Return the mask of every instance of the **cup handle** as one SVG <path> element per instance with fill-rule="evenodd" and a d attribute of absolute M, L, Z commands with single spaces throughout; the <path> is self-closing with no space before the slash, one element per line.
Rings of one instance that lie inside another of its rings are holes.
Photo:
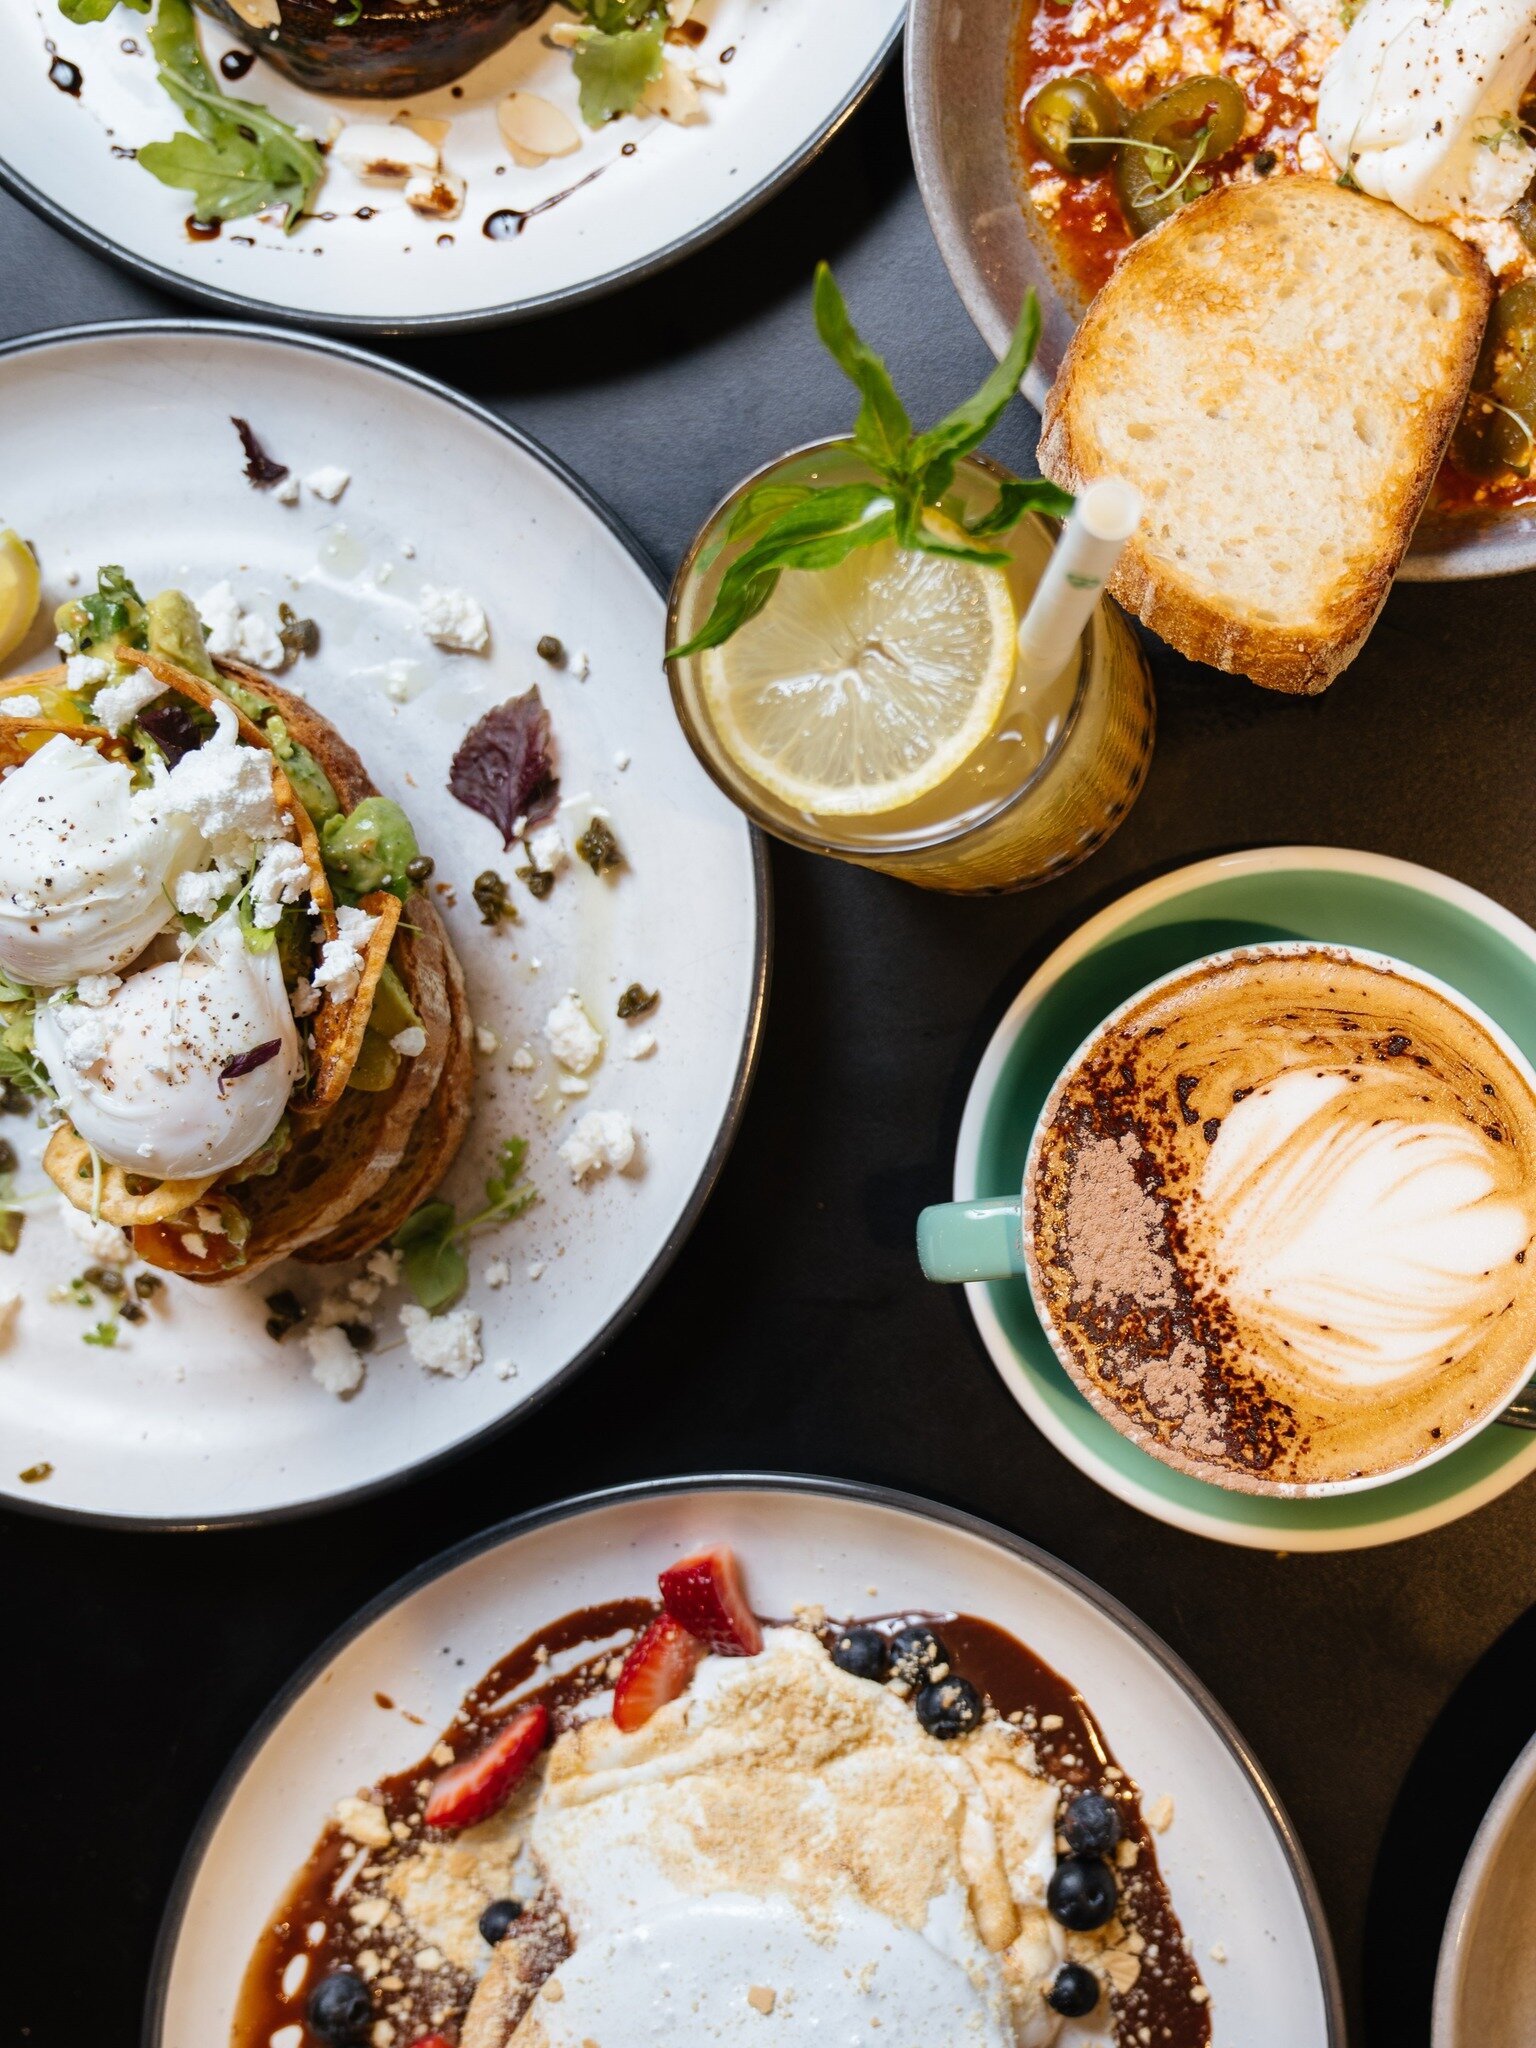
<path fill-rule="evenodd" d="M 932 1205 L 920 1213 L 917 1226 L 918 1255 L 925 1278 L 938 1282 L 963 1282 L 997 1280 L 1026 1274 L 1022 1234 L 1022 1202 L 1017 1198 Z"/>

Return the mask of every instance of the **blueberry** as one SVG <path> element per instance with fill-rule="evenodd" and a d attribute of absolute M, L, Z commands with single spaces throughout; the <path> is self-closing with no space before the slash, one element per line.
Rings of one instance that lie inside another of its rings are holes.
<path fill-rule="evenodd" d="M 853 1676 L 879 1683 L 884 1681 L 888 1674 L 890 1655 L 889 1639 L 878 1630 L 868 1627 L 852 1627 L 841 1631 L 834 1636 L 830 1650 L 831 1659 L 839 1668 Z"/>
<path fill-rule="evenodd" d="M 1114 1801 L 1099 1792 L 1087 1791 L 1075 1796 L 1067 1806 L 1062 1826 L 1062 1832 L 1071 1850 L 1078 1855 L 1104 1856 L 1120 1841 L 1122 1831 L 1119 1811 Z"/>
<path fill-rule="evenodd" d="M 1069 1856 L 1058 1863 L 1049 1883 L 1047 1901 L 1050 1912 L 1060 1923 L 1072 1931 L 1085 1932 L 1100 1928 L 1113 1917 L 1117 1902 L 1116 1881 L 1108 1866 L 1097 1858 Z"/>
<path fill-rule="evenodd" d="M 362 1980 L 352 1970 L 340 1969 L 319 1980 L 307 2000 L 306 2017 L 309 2028 L 324 2041 L 339 2044 L 350 2044 L 360 2041 L 373 2016 L 370 1995 Z"/>
<path fill-rule="evenodd" d="M 918 1693 L 915 1702 L 917 1719 L 926 1732 L 940 1740 L 954 1739 L 975 1727 L 982 1718 L 982 1700 L 975 1687 L 963 1678 L 951 1675 L 941 1680 L 928 1683 Z"/>
<path fill-rule="evenodd" d="M 926 1624 L 913 1624 L 902 1629 L 889 1639 L 890 1675 L 912 1686 L 924 1684 L 933 1668 L 950 1662 L 946 1647 Z"/>
<path fill-rule="evenodd" d="M 479 1919 L 478 1925 L 480 1933 L 487 1943 L 494 1947 L 503 1939 L 511 1925 L 522 1917 L 524 1909 L 520 1901 L 509 1898 L 494 1901 L 486 1907 Z"/>
<path fill-rule="evenodd" d="M 1059 2014 L 1074 2018 L 1087 2016 L 1096 2008 L 1100 1995 L 1099 1981 L 1092 1971 L 1078 1964 L 1066 1963 L 1058 1969 L 1045 1995 L 1047 2003 Z"/>

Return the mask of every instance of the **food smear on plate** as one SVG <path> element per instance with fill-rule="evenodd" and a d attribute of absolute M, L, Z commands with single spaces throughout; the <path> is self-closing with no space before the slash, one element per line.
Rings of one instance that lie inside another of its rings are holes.
<path fill-rule="evenodd" d="M 1339 180 L 1450 230 L 1482 251 L 1501 292 L 1462 420 L 1431 502 L 1445 509 L 1515 505 L 1536 500 L 1536 216 L 1531 85 L 1536 66 L 1536 19 L 1514 0 L 1247 0 L 1204 6 L 1175 0 L 1032 0 L 1020 12 L 1011 93 L 1029 202 L 1063 267 L 1084 298 L 1100 289 L 1134 241 L 1212 189 L 1303 174 Z"/>
<path fill-rule="evenodd" d="M 900 1614 L 844 1623 L 806 1606 L 786 1625 L 754 1614 L 734 1554 L 714 1545 L 661 1572 L 657 1599 L 626 1599 L 569 1613 L 510 1650 L 469 1692 L 441 1738 L 418 1763 L 338 1798 L 328 1823 L 255 1946 L 240 1995 L 231 2048 L 269 2048 L 272 2041 L 472 2048 L 629 2048 L 675 2026 L 688 2041 L 749 2039 L 770 2018 L 791 2038 L 965 2040 L 983 2048 L 1047 2048 L 1071 2018 L 1120 2043 L 1206 2048 L 1211 2007 L 1158 1866 L 1154 1835 L 1174 1819 L 1170 1800 L 1144 1802 L 1073 1686 L 997 1625 L 967 1614 Z"/>

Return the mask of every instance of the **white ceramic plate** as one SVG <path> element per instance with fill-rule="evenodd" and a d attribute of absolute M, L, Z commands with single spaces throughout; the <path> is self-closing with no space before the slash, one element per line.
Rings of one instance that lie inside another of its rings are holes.
<path fill-rule="evenodd" d="M 0 10 L 0 75 L 6 82 L 6 120 L 0 134 L 0 175 L 53 222 L 167 287 L 227 308 L 297 316 L 340 330 L 397 331 L 492 324 L 586 296 L 649 273 L 716 234 L 783 184 L 834 131 L 874 81 L 898 34 L 906 0 L 704 0 L 696 13 L 710 30 L 698 56 L 721 67 L 725 90 L 703 94 L 707 119 L 687 126 L 629 116 L 586 138 L 578 151 L 531 169 L 514 165 L 496 127 L 496 106 L 510 89 L 526 89 L 575 109 L 568 53 L 546 47 L 537 24 L 454 86 L 402 102 L 339 100 L 299 90 L 263 63 L 228 89 L 324 136 L 332 116 L 381 121 L 406 104 L 413 114 L 451 121 L 442 162 L 468 182 L 463 214 L 449 223 L 427 222 L 408 209 L 399 191 L 359 183 L 333 157 L 317 210 L 293 237 L 260 222 L 231 223 L 215 241 L 188 236 L 189 196 L 156 183 L 127 152 L 174 132 L 179 119 L 157 83 L 141 17 L 120 9 L 105 22 L 74 27 L 58 13 L 57 0 L 8 0 Z M 49 80 L 54 55 L 77 68 L 84 83 L 74 97 Z M 520 231 L 492 238 L 485 221 L 506 211 L 531 214 Z M 211 64 L 235 39 L 204 18 L 203 43 Z"/>
<path fill-rule="evenodd" d="M 1298 938 L 1360 946 L 1407 960 L 1461 990 L 1511 1035 L 1529 1059 L 1536 1051 L 1536 932 L 1486 896 L 1432 870 L 1390 857 L 1336 848 L 1272 847 L 1225 855 L 1185 866 L 1129 892 L 1078 928 L 1031 976 L 997 1027 L 970 1086 L 957 1143 L 953 1192 L 959 1201 L 1016 1189 L 1039 1100 L 1077 1043 L 1126 996 L 1168 969 L 1229 946 Z M 1452 1522 L 1493 1500 L 1536 1470 L 1536 1433 L 1494 1424 L 1443 1460 L 1388 1485 L 1320 1500 L 1281 1500 L 1240 1493 L 1179 1473 L 1133 1444 L 1092 1408 L 1053 1357 L 1020 1280 L 965 1289 L 979 1332 L 1007 1387 L 1036 1426 L 1077 1468 L 1125 1503 L 1185 1531 L 1246 1547 L 1290 1551 L 1346 1550 L 1396 1541 Z"/>
<path fill-rule="evenodd" d="M 0 1361 L 0 1489 L 24 1506 L 139 1522 L 194 1524 L 295 1512 L 380 1486 L 509 1420 L 600 1347 L 642 1298 L 686 1236 L 728 1148 L 750 1079 L 766 982 L 766 868 L 753 833 L 698 767 L 672 715 L 659 663 L 664 609 L 652 573 L 601 507 L 533 445 L 438 386 L 342 347 L 275 333 L 191 323 L 78 330 L 0 352 L 0 470 L 7 518 L 37 544 L 50 606 L 104 561 L 122 562 L 147 593 L 174 581 L 199 596 L 223 576 L 269 620 L 281 598 L 320 623 L 320 653 L 285 673 L 356 744 L 379 787 L 403 801 L 456 904 L 440 896 L 479 1020 L 500 1044 L 477 1062 L 475 1120 L 445 1192 L 474 1204 L 500 1139 L 522 1133 L 541 1203 L 517 1223 L 472 1241 L 470 1307 L 483 1315 L 486 1362 L 462 1382 L 426 1377 L 406 1356 L 388 1296 L 363 1391 L 343 1404 L 314 1384 L 302 1345 L 266 1337 L 264 1296 L 289 1283 L 311 1300 L 359 1268 L 276 1268 L 246 1288 L 169 1283 L 149 1316 L 108 1351 L 81 1342 L 98 1315 L 47 1298 L 86 1258 L 46 1204 L 27 1219 L 20 1253 L 0 1279 L 24 1281 L 25 1304 Z M 631 867 L 610 883 L 575 865 L 541 904 L 513 881 L 521 924 L 488 932 L 469 897 L 477 873 L 514 868 L 493 826 L 446 793 L 447 764 L 470 722 L 537 681 L 554 720 L 564 795 L 606 805 Z M 643 1171 L 578 1190 L 555 1153 L 575 1113 L 623 1108 L 641 1135 Z M 587 1098 L 563 1108 L 539 1031 L 549 1007 L 574 985 L 610 1043 Z M 271 453 L 300 471 L 331 463 L 353 473 L 341 503 L 284 505 L 245 482 L 231 412 L 247 417 Z M 442 654 L 420 632 L 412 597 L 428 581 L 463 586 L 483 599 L 494 636 L 487 656 Z M 629 1061 L 615 998 L 634 979 L 661 991 L 652 1057 Z M 589 680 L 549 668 L 534 648 L 550 632 L 590 656 Z M 387 694 L 382 665 L 403 659 L 409 703 Z M 49 658 L 48 625 L 41 623 L 16 670 Z M 506 1285 L 490 1288 L 485 1265 L 498 1254 L 511 1266 Z M 532 1074 L 509 1065 L 525 1041 L 538 1053 Z M 52 1476 L 28 1485 L 17 1475 L 43 1462 Z"/>
<path fill-rule="evenodd" d="M 1432 2012 L 1432 2048 L 1527 2048 L 1536 2037 L 1536 1741 L 1534 1737 L 1514 1763 L 1478 1831 L 1456 1887 L 1439 1955 Z"/>
<path fill-rule="evenodd" d="M 736 1547 L 760 1611 L 786 1614 L 797 1600 L 820 1602 L 835 1614 L 962 1608 L 1002 1624 L 1076 1684 L 1146 1797 L 1172 1796 L 1176 1819 L 1157 1847 L 1172 1897 L 1211 1993 L 1215 2048 L 1331 2048 L 1345 2037 L 1332 1953 L 1309 1873 L 1274 1794 L 1219 1708 L 1157 1638 L 1092 1584 L 1032 1547 L 980 1521 L 908 1496 L 819 1480 L 759 1477 L 687 1480 L 629 1488 L 537 1511 L 446 1554 L 382 1596 L 328 1644 L 275 1702 L 214 1794 L 171 1899 L 151 1984 L 145 2048 L 201 2048 L 227 2038 L 244 1957 L 336 1797 L 419 1754 L 421 1730 L 379 1710 L 373 1695 L 381 1690 L 434 1727 L 445 1724 L 466 1684 L 539 1626 L 578 1606 L 653 1591 L 657 1570 L 686 1548 L 721 1539 Z M 1063 2043 L 1086 2043 L 1081 2029 L 1069 2025 Z"/>

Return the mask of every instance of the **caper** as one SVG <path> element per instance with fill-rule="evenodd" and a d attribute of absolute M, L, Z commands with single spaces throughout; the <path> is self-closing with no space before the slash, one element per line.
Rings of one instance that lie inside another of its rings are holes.
<path fill-rule="evenodd" d="M 472 897 L 481 915 L 482 924 L 494 928 L 505 918 L 516 918 L 515 908 L 510 902 L 507 883 L 496 871 L 486 870 L 476 877 L 472 887 Z"/>
<path fill-rule="evenodd" d="M 557 636 L 546 634 L 538 640 L 536 650 L 541 659 L 556 667 L 564 667 L 566 660 L 566 650 L 563 643 Z"/>
<path fill-rule="evenodd" d="M 14 1148 L 6 1139 L 0 1139 L 0 1173 L 8 1173 L 16 1171 L 18 1166 L 18 1158 Z"/>
<path fill-rule="evenodd" d="M 1511 210 L 1508 218 L 1528 250 L 1536 255 L 1536 180 Z"/>
<path fill-rule="evenodd" d="M 1025 112 L 1025 129 L 1037 148 L 1056 168 L 1073 174 L 1107 168 L 1114 158 L 1114 146 L 1126 132 L 1127 112 L 1109 86 L 1094 73 L 1085 73 L 1049 82 L 1035 96 Z"/>
<path fill-rule="evenodd" d="M 1115 165 L 1117 195 L 1128 224 L 1137 235 L 1147 232 L 1183 204 L 1211 188 L 1202 168 L 1225 157 L 1241 139 L 1248 109 L 1240 89 L 1226 77 L 1199 77 L 1181 81 L 1153 99 L 1132 117 Z"/>
<path fill-rule="evenodd" d="M 142 1300 L 149 1300 L 163 1288 L 164 1282 L 158 1275 L 151 1273 L 142 1273 L 134 1277 L 134 1293 Z"/>
<path fill-rule="evenodd" d="M 122 1319 L 131 1323 L 143 1322 L 146 1318 L 146 1312 L 140 1302 L 128 1298 L 121 1303 L 118 1312 Z"/>
<path fill-rule="evenodd" d="M 435 870 L 435 862 L 431 856 L 419 855 L 414 859 L 408 862 L 405 871 L 407 878 L 419 886 L 430 879 Z"/>
<path fill-rule="evenodd" d="M 1536 453 L 1536 280 L 1524 280 L 1502 293 L 1494 305 L 1468 402 L 1453 440 L 1452 455 L 1458 467 L 1476 477 L 1494 479 L 1510 473 L 1522 477 L 1530 475 Z"/>
<path fill-rule="evenodd" d="M 125 1283 L 123 1275 L 115 1269 L 98 1265 L 87 1268 L 83 1276 L 86 1281 L 107 1295 L 118 1295 L 124 1293 Z"/>
<path fill-rule="evenodd" d="M 605 820 L 593 816 L 585 831 L 575 842 L 575 851 L 587 863 L 595 874 L 600 875 L 625 865 L 625 858 L 615 835 Z"/>

